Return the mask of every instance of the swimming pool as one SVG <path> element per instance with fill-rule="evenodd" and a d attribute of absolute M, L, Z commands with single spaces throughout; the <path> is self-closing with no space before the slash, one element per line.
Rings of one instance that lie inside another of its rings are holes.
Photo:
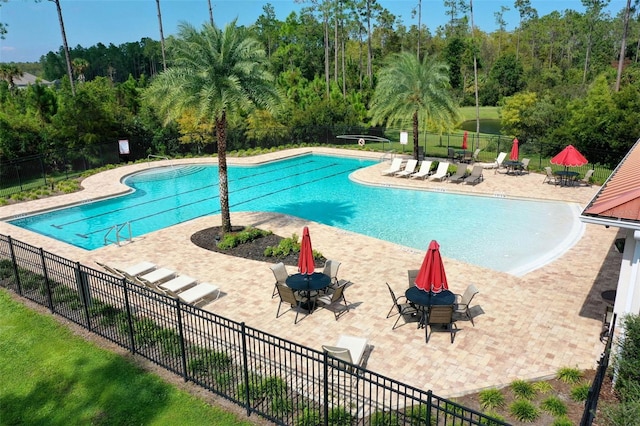
<path fill-rule="evenodd" d="M 551 260 L 564 252 L 579 239 L 584 226 L 578 219 L 579 207 L 567 203 L 543 202 L 377 187 L 358 184 L 349 179 L 349 173 L 376 163 L 370 160 L 310 154 L 254 166 L 232 166 L 228 168 L 230 211 L 267 211 L 287 214 L 392 242 L 423 251 L 433 238 L 439 241 L 444 256 L 500 271 L 521 275 Z M 106 233 L 114 226 L 129 222 L 134 237 L 206 215 L 219 214 L 218 171 L 215 165 L 182 165 L 178 166 L 153 168 L 127 177 L 124 182 L 134 190 L 130 194 L 17 219 L 10 223 L 89 250 L 104 246 Z"/>

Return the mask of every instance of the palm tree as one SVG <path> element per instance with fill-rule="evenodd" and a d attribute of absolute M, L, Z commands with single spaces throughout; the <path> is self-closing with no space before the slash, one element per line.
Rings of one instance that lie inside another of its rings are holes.
<path fill-rule="evenodd" d="M 56 5 L 62 36 L 66 63 L 67 67 L 67 72 L 70 82 L 71 91 L 73 96 L 75 96 L 75 88 L 72 71 L 72 67 L 66 35 L 60 2 L 59 0 L 50 0 Z"/>
<path fill-rule="evenodd" d="M 87 60 L 80 58 L 74 58 L 72 61 L 72 66 L 73 72 L 79 82 L 85 82 L 85 77 L 84 73 L 89 67 L 89 63 Z"/>
<path fill-rule="evenodd" d="M 23 72 L 15 65 L 11 64 L 0 64 L 0 80 L 4 80 L 7 81 L 10 90 L 14 90 L 15 86 L 14 78 L 23 76 Z"/>
<path fill-rule="evenodd" d="M 223 232 L 231 232 L 228 189 L 226 154 L 226 139 L 227 117 L 239 111 L 246 111 L 255 105 L 269 109 L 276 105 L 277 97 L 273 76 L 267 71 L 266 53 L 258 41 L 248 36 L 248 31 L 237 27 L 235 19 L 222 30 L 211 24 L 205 24 L 200 32 L 187 22 L 180 24 L 177 38 L 170 46 L 171 66 L 156 77 L 144 95 L 150 102 L 157 106 L 167 122 L 180 117 L 183 112 L 189 110 L 195 111 L 199 120 L 214 123 L 218 147 L 219 184 L 221 216 Z"/>
<path fill-rule="evenodd" d="M 413 127 L 414 157 L 418 159 L 418 142 L 420 118 L 425 127 L 430 123 L 437 123 L 440 127 L 444 125 L 448 127 L 459 120 L 459 111 L 450 90 L 448 66 L 426 55 L 422 61 L 418 61 L 415 55 L 407 52 L 397 54 L 393 54 L 387 59 L 386 64 L 379 72 L 375 89 L 370 106 L 370 113 L 373 125 L 386 123 L 387 126 L 400 125 L 407 123 L 410 119 Z"/>

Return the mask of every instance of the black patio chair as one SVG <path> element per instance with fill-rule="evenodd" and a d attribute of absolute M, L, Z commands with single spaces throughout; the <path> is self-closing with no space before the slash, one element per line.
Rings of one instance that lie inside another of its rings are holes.
<path fill-rule="evenodd" d="M 401 318 L 406 322 L 418 321 L 420 317 L 418 310 L 415 306 L 408 302 L 407 303 L 401 302 L 407 298 L 404 296 L 397 297 L 393 291 L 388 283 L 386 283 L 387 286 L 393 301 L 393 305 L 388 313 L 387 318 L 395 315 L 399 315 L 391 329 L 395 329 L 398 323 Z M 395 310 L 397 312 L 392 315 Z"/>

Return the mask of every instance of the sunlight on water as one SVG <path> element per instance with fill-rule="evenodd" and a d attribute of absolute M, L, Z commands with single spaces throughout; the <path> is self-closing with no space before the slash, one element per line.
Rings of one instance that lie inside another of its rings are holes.
<path fill-rule="evenodd" d="M 423 252 L 433 238 L 439 241 L 443 255 L 469 263 L 519 275 L 538 267 L 561 254 L 578 240 L 585 228 L 578 219 L 578 207 L 567 203 L 543 202 L 375 187 L 357 184 L 349 180 L 349 173 L 375 163 L 370 160 L 314 155 L 300 157 L 253 166 L 228 168 L 231 211 L 271 211 L 295 216 L 403 245 Z M 186 165 L 151 169 L 131 176 L 124 182 L 135 190 L 127 195 L 18 219 L 10 223 L 89 250 L 103 247 L 106 233 L 114 226 L 129 222 L 134 236 L 138 236 L 206 215 L 219 214 L 217 166 Z"/>

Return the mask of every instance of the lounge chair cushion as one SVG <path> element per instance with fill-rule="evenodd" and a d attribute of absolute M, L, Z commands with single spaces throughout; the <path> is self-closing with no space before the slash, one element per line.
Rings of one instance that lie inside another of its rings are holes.
<path fill-rule="evenodd" d="M 183 292 L 178 294 L 178 296 L 183 302 L 187 303 L 192 304 L 215 294 L 216 294 L 216 300 L 220 292 L 219 287 L 213 284 L 204 282 L 206 283 L 201 283 Z"/>
<path fill-rule="evenodd" d="M 368 345 L 368 340 L 365 338 L 347 335 L 340 335 L 335 345 L 336 346 L 328 346 L 322 345 L 323 349 L 333 356 L 342 360 L 359 366 L 363 360 L 363 356 Z"/>

